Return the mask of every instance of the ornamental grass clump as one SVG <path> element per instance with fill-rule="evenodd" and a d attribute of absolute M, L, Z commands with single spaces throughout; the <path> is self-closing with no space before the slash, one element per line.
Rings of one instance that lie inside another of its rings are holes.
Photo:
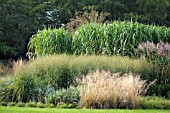
<path fill-rule="evenodd" d="M 40 58 L 33 60 L 22 66 L 16 71 L 14 77 L 13 75 L 13 79 L 7 80 L 3 78 L 1 83 L 0 81 L 0 101 L 2 97 L 2 101 L 6 102 L 10 101 L 15 102 L 24 102 L 24 103 L 32 101 L 38 102 L 42 102 L 43 103 L 46 99 L 46 97 L 50 97 L 46 94 L 52 95 L 50 94 L 61 89 L 67 89 L 71 86 L 77 86 L 77 83 L 75 78 L 80 77 L 87 75 L 89 71 L 104 70 L 108 70 L 112 73 L 118 73 L 116 72 L 127 73 L 132 72 L 132 73 L 141 75 L 142 79 L 147 79 L 152 73 L 152 65 L 151 65 L 145 61 L 138 59 L 131 59 L 127 57 L 113 56 L 78 56 L 59 55 L 55 55 L 51 56 L 41 57 Z M 49 104 L 52 104 L 50 100 Z M 52 91 L 50 92 L 48 94 L 48 91 Z M 73 94 L 73 90 L 72 93 L 70 94 Z M 52 102 L 54 105 L 55 103 Z"/>
<path fill-rule="evenodd" d="M 157 60 L 163 60 L 167 59 L 165 60 L 170 60 L 170 43 L 165 42 L 161 41 L 159 43 L 155 44 L 153 42 L 149 42 L 149 41 L 145 43 L 144 42 L 140 44 L 139 43 L 138 50 L 140 54 L 143 59 L 147 59 L 149 61 L 156 61 L 157 63 Z"/>
<path fill-rule="evenodd" d="M 139 75 L 134 75 L 131 73 L 121 75 L 118 73 L 111 74 L 109 71 L 98 71 L 98 69 L 95 73 L 91 72 L 86 76 L 78 80 L 79 81 L 80 89 L 80 107 L 91 108 L 135 108 L 138 106 L 139 102 L 139 95 L 146 92 L 148 86 L 145 80 L 141 80 Z"/>
<path fill-rule="evenodd" d="M 153 71 L 153 76 L 149 76 L 147 80 L 150 81 L 157 79 L 157 83 L 153 86 L 151 87 L 154 87 L 150 89 L 154 89 L 153 91 L 151 90 L 148 92 L 147 93 L 151 94 L 150 95 L 154 93 L 152 92 L 156 92 L 156 95 L 163 96 L 166 98 L 170 98 L 170 43 L 161 41 L 160 42 L 156 44 L 148 41 L 149 42 L 143 43 L 145 42 L 141 43 L 138 47 L 138 51 L 142 59 L 144 59 L 152 63 L 153 64 L 153 68 L 154 72 Z"/>

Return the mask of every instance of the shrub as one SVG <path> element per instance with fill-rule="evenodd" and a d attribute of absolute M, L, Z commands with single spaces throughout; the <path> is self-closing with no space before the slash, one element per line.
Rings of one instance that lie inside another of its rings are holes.
<path fill-rule="evenodd" d="M 80 82 L 80 106 L 88 108 L 134 108 L 138 107 L 139 95 L 140 95 L 147 90 L 146 86 L 146 81 L 141 80 L 139 75 L 132 75 L 131 73 L 119 76 L 121 75 L 119 73 L 111 74 L 110 72 L 102 71 L 101 72 L 97 71 L 94 73 L 90 73 L 86 76 L 79 80 Z"/>
<path fill-rule="evenodd" d="M 165 99 L 161 97 L 142 97 L 140 101 L 140 106 L 139 107 L 143 109 L 170 109 L 170 100 Z"/>
<path fill-rule="evenodd" d="M 2 107 L 3 106 L 7 106 L 8 105 L 7 102 L 1 102 Z"/>
<path fill-rule="evenodd" d="M 153 74 L 156 76 L 150 76 L 152 77 L 148 78 L 149 81 L 155 79 L 157 79 L 157 84 L 154 84 L 156 85 L 152 87 L 159 87 L 157 90 L 153 90 L 157 93 L 157 95 L 161 96 L 165 96 L 166 98 L 170 98 L 168 92 L 170 92 L 170 45 L 169 43 L 165 43 L 161 41 L 160 43 L 157 43 L 157 45 L 152 42 L 142 43 L 139 46 L 139 52 L 141 56 L 141 58 L 145 59 L 153 64 L 154 70 Z M 151 91 L 147 93 L 153 93 L 153 91 Z M 155 88 L 151 88 L 153 89 Z"/>
<path fill-rule="evenodd" d="M 46 106 L 45 107 L 51 108 L 55 108 L 55 105 L 53 104 L 48 103 L 44 105 Z"/>
<path fill-rule="evenodd" d="M 13 84 L 10 85 L 9 89 L 12 90 L 12 99 L 15 99 L 12 101 L 17 101 L 17 102 L 21 101 L 22 102 L 37 101 L 38 99 L 39 94 L 38 89 L 39 88 L 41 88 L 40 85 L 41 87 L 41 83 L 37 81 L 39 80 L 38 79 L 31 75 L 19 75 L 17 76 L 16 76 L 14 81 Z"/>
<path fill-rule="evenodd" d="M 15 106 L 17 104 L 15 102 L 12 102 L 8 103 L 8 106 Z"/>
<path fill-rule="evenodd" d="M 27 107 L 37 107 L 36 103 L 34 102 L 29 102 L 24 105 Z"/>
<path fill-rule="evenodd" d="M 59 103 L 63 102 L 61 103 L 71 104 L 75 106 L 73 107 L 77 106 L 79 99 L 79 92 L 77 88 L 72 86 L 71 86 L 67 89 L 62 89 L 58 90 L 52 95 L 48 95 L 44 98 L 46 98 L 46 103 L 52 103 L 56 105 L 58 105 L 58 103 Z"/>
<path fill-rule="evenodd" d="M 18 107 L 25 107 L 25 103 L 21 102 L 19 102 L 15 105 Z"/>
<path fill-rule="evenodd" d="M 68 104 L 61 102 L 57 104 L 57 108 L 73 108 L 76 107 L 72 104 Z"/>
<path fill-rule="evenodd" d="M 46 107 L 45 104 L 44 104 L 40 102 L 38 102 L 37 104 L 36 102 L 36 107 L 39 108 L 45 108 Z"/>
<path fill-rule="evenodd" d="M 7 103 L 12 101 L 12 98 L 13 92 L 10 88 L 10 86 L 13 82 L 13 77 L 11 76 L 8 76 L 1 78 L 0 83 L 0 102 L 7 102 Z"/>

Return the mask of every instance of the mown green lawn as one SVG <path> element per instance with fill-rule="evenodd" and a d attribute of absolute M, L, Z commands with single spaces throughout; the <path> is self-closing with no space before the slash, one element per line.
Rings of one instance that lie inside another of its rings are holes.
<path fill-rule="evenodd" d="M 110 110 L 97 110 L 81 109 L 65 109 L 49 108 L 29 108 L 23 107 L 25 108 L 13 107 L 6 107 L 0 106 L 0 113 L 170 113 L 170 110 L 120 110 L 116 109 Z"/>

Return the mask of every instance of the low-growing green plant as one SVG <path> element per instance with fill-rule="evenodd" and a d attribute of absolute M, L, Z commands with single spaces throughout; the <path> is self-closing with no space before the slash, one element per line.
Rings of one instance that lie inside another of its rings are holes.
<path fill-rule="evenodd" d="M 110 72 L 102 71 L 97 71 L 94 73 L 90 73 L 86 76 L 82 78 L 79 80 L 80 90 L 80 105 L 81 107 L 92 108 L 137 108 L 139 104 L 139 97 L 141 94 L 146 92 L 147 88 L 147 86 L 146 81 L 142 80 L 141 80 L 139 75 L 132 75 L 131 73 L 119 76 L 121 75 L 119 73 L 111 74 Z"/>
<path fill-rule="evenodd" d="M 37 107 L 36 102 L 27 102 L 25 105 L 25 107 Z"/>
<path fill-rule="evenodd" d="M 59 105 L 57 104 L 62 102 L 63 103 L 70 104 L 74 105 L 74 107 L 78 105 L 79 97 L 79 93 L 78 88 L 71 86 L 67 89 L 62 89 L 58 90 L 54 93 L 51 95 L 51 94 L 46 96 L 45 99 L 46 97 L 46 103 L 52 103 L 56 105 Z"/>
<path fill-rule="evenodd" d="M 1 102 L 0 104 L 3 106 L 7 106 L 8 105 L 7 102 Z"/>
<path fill-rule="evenodd" d="M 10 102 L 9 101 L 8 106 L 16 106 L 16 103 L 14 102 Z"/>
<path fill-rule="evenodd" d="M 142 97 L 140 101 L 140 106 L 139 107 L 143 109 L 170 109 L 170 100 L 166 99 L 165 99 L 162 97 Z"/>
<path fill-rule="evenodd" d="M 70 109 L 68 108 L 73 108 L 76 107 L 72 104 L 71 103 L 69 104 L 61 102 L 57 104 L 57 108 L 65 108 Z"/>
<path fill-rule="evenodd" d="M 5 77 L 1 77 L 0 84 L 0 102 L 11 102 L 12 100 L 12 96 L 13 92 L 12 89 L 9 88 L 9 87 L 13 82 L 13 76 L 7 76 Z"/>
<path fill-rule="evenodd" d="M 15 105 L 18 107 L 25 107 L 25 103 L 21 102 L 19 102 Z"/>
<path fill-rule="evenodd" d="M 56 106 L 55 105 L 51 103 L 49 103 L 45 104 L 45 107 L 48 108 L 55 108 Z"/>
<path fill-rule="evenodd" d="M 37 108 L 45 108 L 46 106 L 46 105 L 40 102 L 37 102 L 36 105 Z"/>
<path fill-rule="evenodd" d="M 31 75 L 19 75 L 17 76 L 16 76 L 14 81 L 13 84 L 12 83 L 9 87 L 9 89 L 11 89 L 13 93 L 11 99 L 12 97 L 12 101 L 16 101 L 17 102 L 21 101 L 22 102 L 37 101 L 38 99 L 39 93 L 40 93 L 38 89 L 40 89 L 38 88 L 42 89 L 41 86 L 41 82 L 38 82 L 38 79 Z"/>

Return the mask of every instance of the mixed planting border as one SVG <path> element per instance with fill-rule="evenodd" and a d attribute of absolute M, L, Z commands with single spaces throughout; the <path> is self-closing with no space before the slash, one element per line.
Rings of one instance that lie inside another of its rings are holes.
<path fill-rule="evenodd" d="M 114 22 L 105 24 L 97 23 L 88 23 L 78 28 L 75 33 L 67 31 L 63 28 L 55 29 L 45 29 L 32 36 L 28 45 L 29 52 L 27 54 L 30 60 L 29 63 L 25 64 L 17 65 L 19 68 L 14 69 L 14 76 L 10 76 L 9 78 L 1 79 L 0 90 L 0 100 L 3 106 L 34 107 L 38 107 L 42 108 L 47 107 L 70 108 L 80 107 L 91 108 L 129 108 L 158 109 L 170 109 L 170 102 L 166 98 L 170 98 L 170 32 L 170 28 L 165 27 L 161 27 L 130 22 L 123 21 L 125 22 L 114 21 Z M 140 97 L 143 96 L 162 96 L 164 98 L 156 97 Z M 66 55 L 54 55 L 57 54 L 64 54 Z"/>

